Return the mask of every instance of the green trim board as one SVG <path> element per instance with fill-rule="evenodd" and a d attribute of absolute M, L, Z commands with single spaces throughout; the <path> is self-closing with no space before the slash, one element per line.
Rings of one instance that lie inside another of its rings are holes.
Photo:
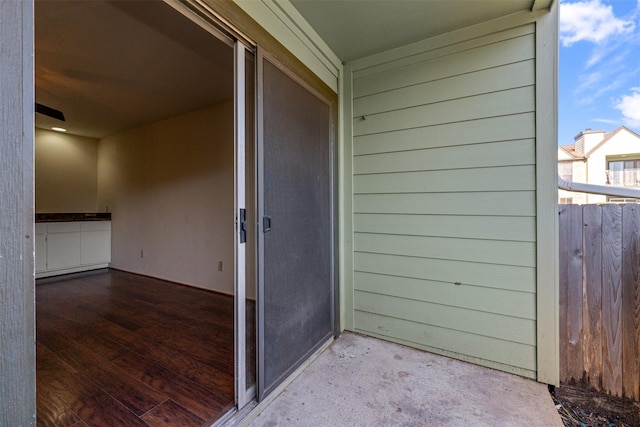
<path fill-rule="evenodd" d="M 338 93 L 338 77 L 342 66 L 341 62 L 326 44 L 288 1 L 280 2 L 269 0 L 257 0 L 247 1 L 233 0 L 236 4 L 254 19 L 312 71 L 325 83 Z"/>
<path fill-rule="evenodd" d="M 558 118 L 557 109 L 558 61 L 558 38 L 559 2 L 553 2 L 550 12 L 540 16 L 536 24 L 536 74 L 537 78 L 536 93 L 536 132 L 537 136 L 536 149 L 537 263 L 538 267 L 536 283 L 537 287 L 537 351 L 538 365 L 537 380 L 545 383 L 559 385 L 559 273 L 557 183 L 557 140 Z"/>
<path fill-rule="evenodd" d="M 354 206 L 353 183 L 353 152 L 354 148 L 353 137 L 353 127 L 352 112 L 353 108 L 352 95 L 352 72 L 350 64 L 345 64 L 340 80 L 342 92 L 340 97 L 342 108 L 340 116 L 342 129 L 340 141 L 339 158 L 339 183 L 340 237 L 339 241 L 340 265 L 340 285 L 341 325 L 343 329 L 354 330 L 354 255 L 353 246 Z"/>

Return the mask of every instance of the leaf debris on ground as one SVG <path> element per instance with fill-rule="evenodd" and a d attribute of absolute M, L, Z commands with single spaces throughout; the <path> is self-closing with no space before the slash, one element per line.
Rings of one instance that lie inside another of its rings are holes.
<path fill-rule="evenodd" d="M 550 387 L 551 394 L 565 427 L 640 427 L 640 403 L 629 399 L 624 399 L 587 389 L 569 385 L 563 385 L 558 388 Z"/>

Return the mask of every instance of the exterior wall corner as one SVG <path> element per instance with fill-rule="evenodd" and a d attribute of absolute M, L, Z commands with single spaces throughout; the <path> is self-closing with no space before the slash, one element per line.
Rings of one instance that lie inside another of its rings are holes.
<path fill-rule="evenodd" d="M 549 13 L 539 16 L 536 27 L 536 184 L 537 274 L 537 381 L 545 383 L 559 385 L 559 302 L 557 184 L 557 92 L 558 70 L 558 5 L 554 2 Z"/>

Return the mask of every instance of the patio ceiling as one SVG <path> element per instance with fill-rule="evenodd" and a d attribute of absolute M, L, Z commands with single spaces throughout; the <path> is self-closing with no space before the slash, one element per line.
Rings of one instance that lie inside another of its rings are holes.
<path fill-rule="evenodd" d="M 293 5 L 323 39 L 340 59 L 345 62 L 397 47 L 478 23 L 523 11 L 548 8 L 554 0 L 323 0 L 290 0 Z"/>

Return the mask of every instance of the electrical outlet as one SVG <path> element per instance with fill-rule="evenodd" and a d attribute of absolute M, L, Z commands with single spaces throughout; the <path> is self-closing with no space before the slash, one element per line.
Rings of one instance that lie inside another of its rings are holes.
<path fill-rule="evenodd" d="M 223 271 L 223 261 L 219 261 L 218 264 L 218 271 Z"/>

